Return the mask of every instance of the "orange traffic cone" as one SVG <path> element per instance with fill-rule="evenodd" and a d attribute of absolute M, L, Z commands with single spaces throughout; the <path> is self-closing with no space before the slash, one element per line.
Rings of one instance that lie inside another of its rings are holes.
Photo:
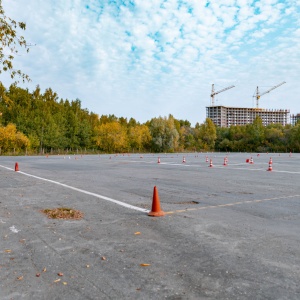
<path fill-rule="evenodd" d="M 213 167 L 212 160 L 213 159 L 210 159 L 210 163 L 209 167 Z"/>
<path fill-rule="evenodd" d="M 165 214 L 161 209 L 160 205 L 160 201 L 157 188 L 158 187 L 154 186 L 153 197 L 152 208 L 148 215 L 149 216 L 157 217 L 164 216 Z"/>
<path fill-rule="evenodd" d="M 160 157 L 158 157 L 158 162 L 156 163 L 160 163 Z"/>
<path fill-rule="evenodd" d="M 16 172 L 19 171 L 19 167 L 17 161 L 15 164 L 15 170 Z"/>
<path fill-rule="evenodd" d="M 272 171 L 272 160 L 270 157 L 269 164 L 269 169 L 268 167 L 267 171 Z"/>
<path fill-rule="evenodd" d="M 183 159 L 182 163 L 185 163 L 186 161 L 185 157 L 183 157 Z"/>
<path fill-rule="evenodd" d="M 254 162 L 253 163 L 253 158 L 251 156 L 249 163 L 249 164 L 253 164 Z"/>

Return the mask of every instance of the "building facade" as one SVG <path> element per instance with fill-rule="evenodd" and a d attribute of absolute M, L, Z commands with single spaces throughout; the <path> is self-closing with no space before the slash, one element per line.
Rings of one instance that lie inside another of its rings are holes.
<path fill-rule="evenodd" d="M 299 113 L 295 115 L 294 114 L 290 116 L 290 119 L 291 123 L 293 126 L 296 125 L 297 122 L 300 121 L 300 113 Z"/>
<path fill-rule="evenodd" d="M 285 125 L 289 123 L 290 110 L 284 109 L 273 109 L 249 108 L 228 107 L 222 106 L 207 106 L 206 109 L 206 116 L 211 119 L 216 126 L 223 127 L 229 127 L 233 125 L 244 125 L 253 123 L 253 121 L 257 116 L 261 118 L 264 126 L 271 124 L 278 123 Z"/>

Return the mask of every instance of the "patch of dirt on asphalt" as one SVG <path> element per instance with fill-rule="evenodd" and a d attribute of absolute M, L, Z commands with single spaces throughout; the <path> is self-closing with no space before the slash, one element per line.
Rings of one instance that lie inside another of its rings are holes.
<path fill-rule="evenodd" d="M 81 211 L 72 209 L 73 208 L 61 207 L 63 208 L 60 208 L 46 209 L 40 211 L 45 214 L 50 219 L 70 219 L 79 220 L 83 218 L 83 214 Z"/>

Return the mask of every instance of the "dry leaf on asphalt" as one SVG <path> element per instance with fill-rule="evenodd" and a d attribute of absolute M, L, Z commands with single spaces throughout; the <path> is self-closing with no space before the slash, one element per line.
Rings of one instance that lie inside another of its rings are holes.
<path fill-rule="evenodd" d="M 57 279 L 53 281 L 55 282 L 54 283 L 58 282 L 62 279 Z"/>
<path fill-rule="evenodd" d="M 147 267 L 145 266 L 150 266 L 150 264 L 140 264 L 140 266 Z"/>
<path fill-rule="evenodd" d="M 133 234 L 138 235 L 142 234 L 140 233 L 142 232 L 136 232 Z"/>

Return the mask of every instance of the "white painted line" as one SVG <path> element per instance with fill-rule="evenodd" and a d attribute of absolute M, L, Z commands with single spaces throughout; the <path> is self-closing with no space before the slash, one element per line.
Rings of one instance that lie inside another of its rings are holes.
<path fill-rule="evenodd" d="M 274 170 L 273 168 L 272 172 L 285 173 L 296 174 L 300 174 L 300 172 L 285 171 Z"/>
<path fill-rule="evenodd" d="M 102 199 L 107 201 L 112 202 L 121 206 L 131 209 L 147 213 L 149 212 L 149 210 L 134 206 L 111 198 L 94 193 L 84 190 L 74 187 L 55 181 L 44 178 L 26 173 L 24 172 L 19 171 L 16 173 L 18 173 L 31 177 L 41 180 L 45 181 L 62 186 L 76 191 L 79 192 Z M 0 167 L 2 167 L 13 171 L 13 169 L 0 165 Z"/>
<path fill-rule="evenodd" d="M 252 169 L 240 168 L 231 168 L 227 166 L 226 168 L 232 170 L 240 170 L 255 171 L 262 171 L 267 169 L 258 168 L 256 169 Z"/>
<path fill-rule="evenodd" d="M 232 203 L 222 204 L 216 205 L 204 206 L 197 208 L 189 208 L 182 210 L 177 210 L 166 212 L 164 213 L 168 214 L 172 214 L 184 212 L 200 210 L 203 210 L 215 208 L 219 208 L 231 206 L 246 204 L 261 203 L 261 202 L 279 200 L 285 200 L 288 198 L 300 198 L 300 195 L 289 195 L 291 196 L 286 196 L 270 198 L 254 200 L 250 200 L 237 202 Z"/>
<path fill-rule="evenodd" d="M 258 164 L 263 166 L 264 164 L 265 168 L 247 168 L 247 165 L 244 164 L 228 164 L 227 166 L 219 165 L 214 165 L 213 163 L 213 167 L 209 169 L 217 168 L 220 169 L 241 170 L 252 171 L 267 171 L 268 165 L 269 164 L 263 163 Z M 193 167 L 196 167 L 201 169 L 207 167 L 209 167 L 209 165 L 192 165 L 185 163 L 180 163 L 182 164 L 176 163 L 169 163 L 163 162 L 159 163 L 151 161 L 127 161 L 125 162 L 152 164 L 164 165 L 173 166 Z M 272 172 L 284 173 L 293 174 L 300 174 L 300 172 L 279 170 L 274 170 L 273 168 Z M 242 166 L 240 165 L 245 165 L 245 168 L 237 168 L 233 166 Z"/>
<path fill-rule="evenodd" d="M 6 167 L 2 165 L 0 165 L 0 167 L 13 171 L 14 169 Z"/>
<path fill-rule="evenodd" d="M 42 180 L 59 185 L 76 191 L 92 196 L 111 202 L 130 209 L 137 210 L 139 211 L 148 213 L 150 211 L 145 209 L 128 204 L 124 202 L 119 201 L 111 198 L 94 193 L 84 190 L 74 187 L 55 181 L 40 177 L 26 173 L 20 171 L 17 173 L 20 173 L 27 176 Z"/>

